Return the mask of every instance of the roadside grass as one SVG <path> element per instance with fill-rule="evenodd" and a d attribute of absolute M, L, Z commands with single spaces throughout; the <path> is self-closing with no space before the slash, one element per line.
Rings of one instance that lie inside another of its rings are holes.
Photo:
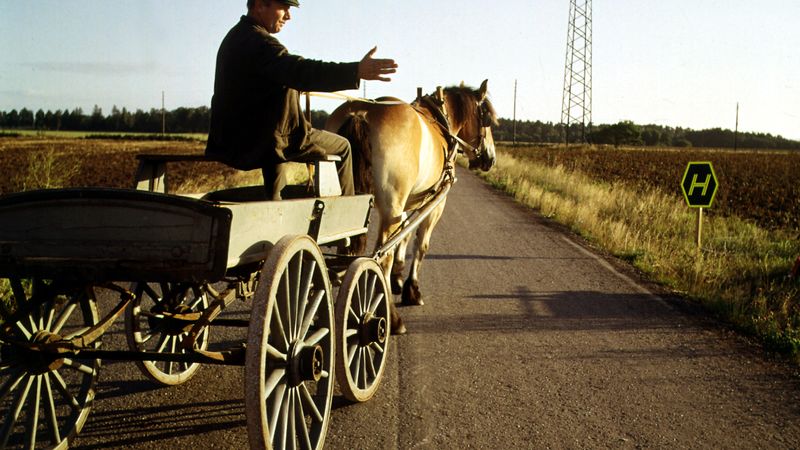
<path fill-rule="evenodd" d="M 669 196 L 660 191 L 618 182 L 613 185 L 559 165 L 552 167 L 516 157 L 500 148 L 496 167 L 481 176 L 494 186 L 506 192 L 522 203 L 539 211 L 543 215 L 566 225 L 595 245 L 630 263 L 656 281 L 700 303 L 720 318 L 741 330 L 762 340 L 766 348 L 800 360 L 800 283 L 787 277 L 794 260 L 800 253 L 800 240 L 789 230 L 767 230 L 736 217 L 706 216 L 703 227 L 702 248 L 698 250 L 695 243 L 696 212 L 686 207 L 683 198 Z"/>

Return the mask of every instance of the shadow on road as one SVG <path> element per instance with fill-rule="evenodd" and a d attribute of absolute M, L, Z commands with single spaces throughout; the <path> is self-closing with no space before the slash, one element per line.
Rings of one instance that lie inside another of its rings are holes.
<path fill-rule="evenodd" d="M 188 436 L 208 433 L 212 431 L 244 427 L 245 423 L 243 400 L 232 401 L 198 402 L 176 405 L 166 408 L 162 406 L 144 407 L 114 411 L 102 411 L 92 414 L 92 418 L 82 432 L 81 437 L 85 440 L 103 439 L 101 442 L 74 448 L 93 449 L 116 447 L 132 447 L 180 436 Z"/>

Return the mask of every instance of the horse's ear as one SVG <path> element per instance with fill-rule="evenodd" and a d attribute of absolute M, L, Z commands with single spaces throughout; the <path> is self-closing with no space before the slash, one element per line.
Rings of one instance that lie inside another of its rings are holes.
<path fill-rule="evenodd" d="M 460 87 L 463 88 L 465 87 L 465 82 L 462 80 L 460 83 Z"/>
<path fill-rule="evenodd" d="M 482 82 L 482 83 L 479 89 L 480 99 L 481 103 L 482 102 L 486 99 L 488 91 L 488 79 L 487 79 Z"/>

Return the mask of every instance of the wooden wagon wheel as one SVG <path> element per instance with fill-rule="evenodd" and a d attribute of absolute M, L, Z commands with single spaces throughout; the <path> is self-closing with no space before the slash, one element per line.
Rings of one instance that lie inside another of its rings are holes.
<path fill-rule="evenodd" d="M 141 282 L 135 284 L 132 289 L 135 295 L 134 299 L 126 310 L 125 319 L 126 337 L 130 349 L 136 351 L 149 351 L 161 353 L 177 353 L 184 354 L 193 350 L 184 348 L 183 341 L 188 336 L 192 323 L 172 316 L 177 313 L 183 314 L 200 312 L 206 309 L 209 303 L 208 294 L 203 285 L 188 283 L 149 283 Z M 155 381 L 164 385 L 177 385 L 185 382 L 192 377 L 200 366 L 200 363 L 161 361 L 136 361 L 137 365 L 143 374 Z M 209 328 L 205 326 L 198 336 L 194 347 L 205 350 L 209 342 Z"/>
<path fill-rule="evenodd" d="M 337 381 L 344 396 L 352 401 L 364 402 L 370 399 L 376 392 L 381 380 L 386 366 L 390 329 L 390 319 L 389 314 L 391 297 L 388 293 L 386 282 L 381 268 L 374 260 L 367 258 L 359 258 L 349 266 L 338 294 L 336 304 L 336 343 L 339 349 L 336 361 L 336 373 Z"/>
<path fill-rule="evenodd" d="M 250 446 L 254 449 L 288 448 L 313 449 L 322 448 L 328 427 L 333 394 L 333 376 L 335 351 L 333 306 L 331 287 L 323 257 L 316 243 L 309 236 L 287 236 L 280 240 L 270 252 L 262 270 L 260 281 L 255 295 L 248 333 L 245 372 L 245 404 Z"/>
<path fill-rule="evenodd" d="M 24 347 L 33 344 L 45 344 L 79 336 L 98 322 L 95 294 L 91 285 L 58 293 L 52 283 L 38 279 L 11 279 L 7 291 L 0 287 L 0 300 L 15 307 L 17 311 L 0 328 L 0 448 L 68 448 L 70 440 L 79 433 L 89 414 L 95 394 L 94 387 L 101 361 L 60 356 L 56 353 L 47 353 Z"/>

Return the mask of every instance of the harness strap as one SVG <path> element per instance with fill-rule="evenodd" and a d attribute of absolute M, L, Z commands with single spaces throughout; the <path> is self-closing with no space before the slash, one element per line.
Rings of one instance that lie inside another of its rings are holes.
<path fill-rule="evenodd" d="M 458 146 L 466 143 L 451 132 L 449 120 L 444 100 L 429 94 L 420 98 L 421 106 L 415 102 L 410 105 L 418 112 L 424 114 L 426 112 L 433 116 L 433 119 L 440 129 L 447 142 L 447 146 L 444 150 L 444 161 L 442 174 L 435 184 L 430 188 L 416 195 L 410 199 L 415 203 L 419 201 L 423 204 L 427 204 L 430 200 L 440 189 L 445 182 L 453 183 L 456 181 L 455 172 L 455 160 L 458 150 Z"/>

